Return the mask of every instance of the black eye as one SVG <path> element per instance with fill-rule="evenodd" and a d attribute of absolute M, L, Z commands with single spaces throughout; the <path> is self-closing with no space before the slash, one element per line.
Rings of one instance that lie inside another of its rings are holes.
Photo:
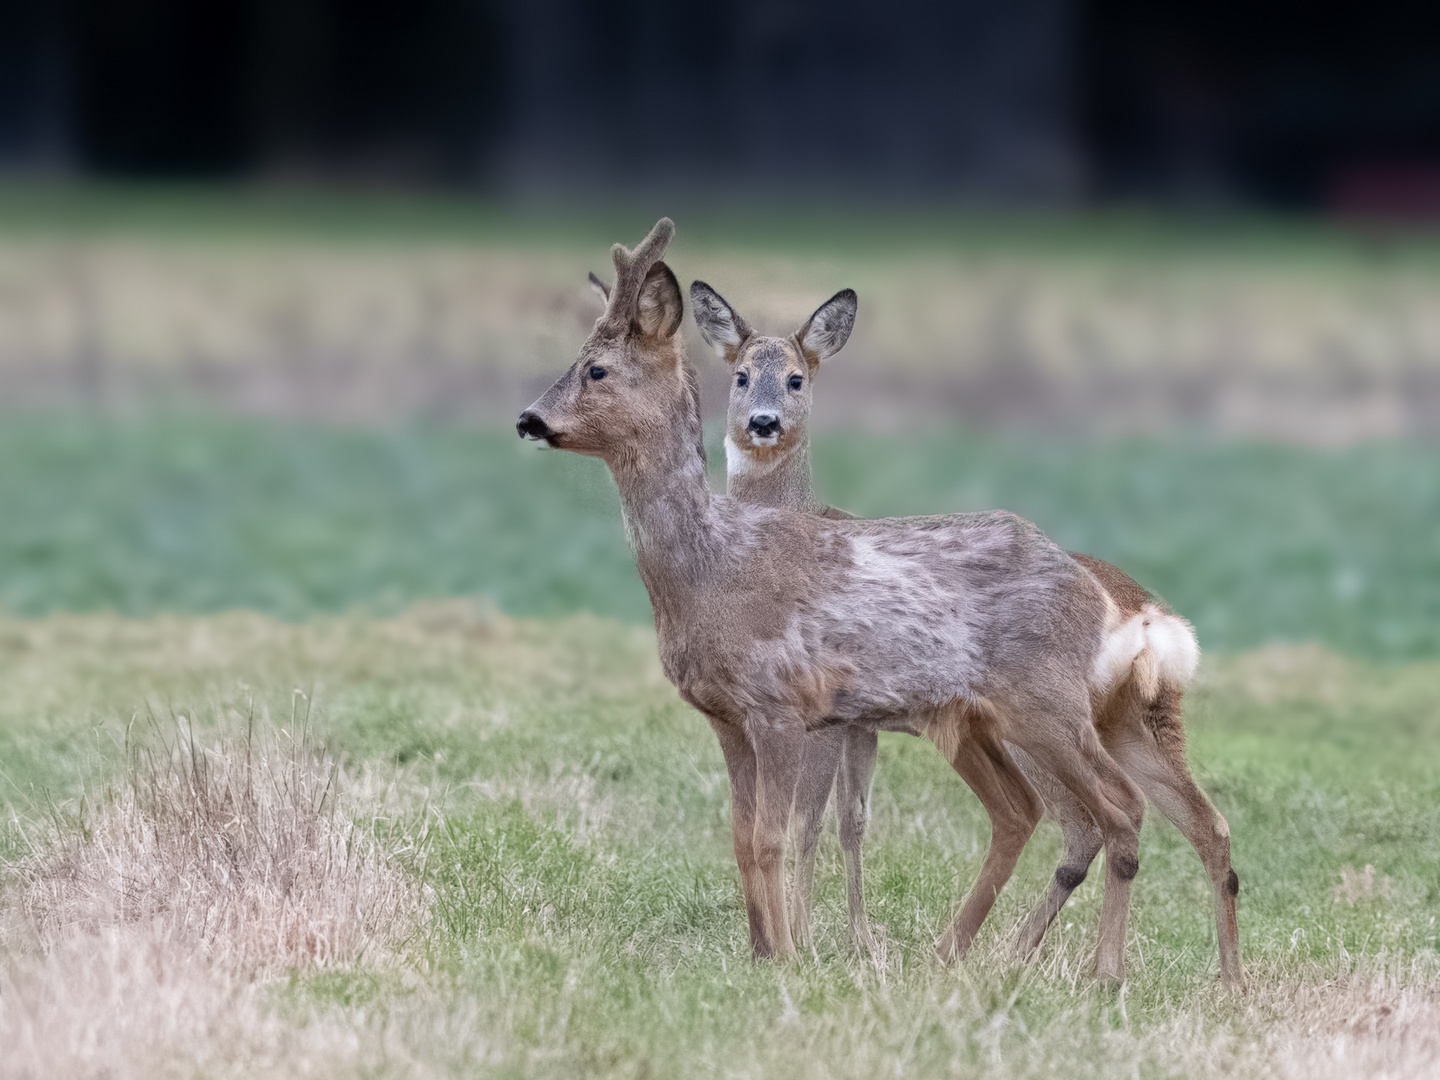
<path fill-rule="evenodd" d="M 788 383 L 790 389 L 794 391 L 800 390 L 803 385 L 803 378 L 798 373 L 790 376 Z"/>
<path fill-rule="evenodd" d="M 748 386 L 749 378 L 745 372 L 741 372 L 736 374 L 736 383 L 737 387 L 742 388 Z"/>
<path fill-rule="evenodd" d="M 590 378 L 596 382 L 606 377 L 608 371 L 603 367 L 597 365 L 590 367 L 589 372 Z"/>

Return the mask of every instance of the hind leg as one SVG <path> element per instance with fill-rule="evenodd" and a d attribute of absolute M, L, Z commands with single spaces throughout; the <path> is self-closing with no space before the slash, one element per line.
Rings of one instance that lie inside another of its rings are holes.
<path fill-rule="evenodd" d="M 1038 765 L 1061 782 L 1084 808 L 1101 832 L 1106 857 L 1106 875 L 1096 959 L 1096 975 L 1116 982 L 1123 981 L 1125 928 L 1131 884 L 1138 870 L 1139 829 L 1143 819 L 1144 797 L 1100 743 L 1091 717 L 1089 696 L 1076 694 L 1073 701 L 1056 703 L 1024 702 L 1024 716 L 1036 719 L 1014 726 L 1014 738 Z"/>
<path fill-rule="evenodd" d="M 1017 941 L 1017 949 L 1022 956 L 1029 957 L 1039 950 L 1048 929 L 1073 892 L 1086 878 L 1089 868 L 1103 846 L 1103 835 L 1082 804 L 1056 780 L 1043 772 L 1028 756 L 1017 750 L 1015 756 L 1025 774 L 1039 792 L 1048 814 L 1055 818 L 1062 828 L 1064 851 L 1046 894 L 1025 920 Z"/>
<path fill-rule="evenodd" d="M 847 877 L 847 902 L 851 935 L 856 948 L 863 953 L 875 954 L 877 946 L 869 925 L 865 902 L 861 851 L 868 817 L 868 802 L 878 746 L 878 735 L 873 731 L 856 726 L 847 729 L 837 784 L 837 805 L 841 846 L 845 856 Z"/>
<path fill-rule="evenodd" d="M 1143 724 L 1126 726 L 1123 738 L 1115 738 L 1114 756 L 1143 789 L 1147 797 L 1172 821 L 1195 849 L 1211 881 L 1215 902 L 1221 979 L 1228 986 L 1239 989 L 1245 985 L 1240 963 L 1237 911 L 1238 878 L 1230 863 L 1229 827 L 1195 783 L 1186 765 L 1180 716 L 1180 690 L 1164 686 L 1154 704 L 1135 706 L 1143 712 Z"/>
<path fill-rule="evenodd" d="M 968 733 L 958 739 L 948 755 L 952 765 L 980 799 L 991 819 L 992 837 L 979 877 L 951 925 L 937 945 L 937 952 L 946 962 L 965 955 L 1003 887 L 1012 874 L 1021 851 L 1044 813 L 1041 803 L 1004 745 L 986 723 L 975 723 Z"/>
<path fill-rule="evenodd" d="M 791 934 L 797 948 L 809 945 L 815 861 L 824 815 L 841 761 L 847 729 L 838 727 L 816 730 L 805 735 L 804 761 L 795 792 L 791 831 L 795 841 L 795 869 L 789 907 Z"/>

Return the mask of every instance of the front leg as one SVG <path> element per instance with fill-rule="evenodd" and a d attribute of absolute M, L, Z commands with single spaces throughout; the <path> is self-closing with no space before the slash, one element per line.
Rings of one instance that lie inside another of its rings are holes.
<path fill-rule="evenodd" d="M 789 918 L 792 937 L 796 946 L 801 949 L 809 944 L 815 861 L 824 815 L 840 764 L 846 728 L 830 727 L 807 733 L 804 742 L 804 762 L 795 791 L 794 808 L 795 869 L 790 899 Z"/>
<path fill-rule="evenodd" d="M 868 817 L 869 798 L 878 748 L 878 738 L 875 731 L 856 725 L 847 729 L 837 790 L 840 842 L 845 856 L 847 873 L 847 902 L 852 939 L 856 948 L 866 955 L 879 956 L 879 950 L 868 921 L 864 892 L 862 849 Z"/>
<path fill-rule="evenodd" d="M 784 957 L 794 954 L 794 946 L 789 924 L 784 885 L 784 853 L 790 815 L 805 754 L 805 727 L 800 717 L 756 717 L 749 722 L 747 731 L 755 762 L 755 811 L 752 848 L 764 938 L 772 945 L 773 956 Z"/>
<path fill-rule="evenodd" d="M 708 717 L 725 757 L 731 788 L 733 846 L 741 877 L 748 918 L 751 947 L 755 956 L 769 956 L 774 952 L 773 937 L 767 935 L 762 901 L 763 893 L 758 877 L 754 846 L 756 810 L 757 769 L 754 750 L 739 727 L 713 717 Z"/>

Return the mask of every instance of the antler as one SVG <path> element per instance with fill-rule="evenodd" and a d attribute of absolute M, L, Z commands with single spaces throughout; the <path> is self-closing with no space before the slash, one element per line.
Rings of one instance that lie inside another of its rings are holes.
<path fill-rule="evenodd" d="M 616 278 L 607 309 L 607 321 L 628 325 L 634 315 L 643 283 L 649 271 L 662 257 L 675 231 L 675 224 L 667 217 L 662 217 L 633 251 L 618 243 L 613 245 L 611 253 L 616 272 Z"/>

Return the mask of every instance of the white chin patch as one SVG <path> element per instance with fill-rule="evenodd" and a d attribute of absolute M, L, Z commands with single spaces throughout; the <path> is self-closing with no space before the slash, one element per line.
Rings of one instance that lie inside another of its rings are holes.
<path fill-rule="evenodd" d="M 750 441 L 755 447 L 764 448 L 770 448 L 778 445 L 778 434 L 766 436 L 758 436 L 754 434 L 750 434 Z"/>
<path fill-rule="evenodd" d="M 749 454 L 751 447 L 737 445 L 728 433 L 724 440 L 727 468 L 727 474 L 732 477 L 737 476 L 757 476 L 767 474 L 775 467 L 776 461 L 772 460 L 758 461 Z"/>

